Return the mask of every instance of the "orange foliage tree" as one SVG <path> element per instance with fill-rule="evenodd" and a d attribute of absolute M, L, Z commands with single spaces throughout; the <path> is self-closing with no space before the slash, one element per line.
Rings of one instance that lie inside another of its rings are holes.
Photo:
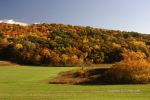
<path fill-rule="evenodd" d="M 149 83 L 150 81 L 150 64 L 145 58 L 145 54 L 141 52 L 137 52 L 129 51 L 131 52 L 126 52 L 122 54 L 124 58 L 124 60 L 121 60 L 123 61 L 117 63 L 113 66 L 112 70 L 110 70 L 107 74 L 110 79 L 109 81 L 113 82 L 114 83 Z"/>

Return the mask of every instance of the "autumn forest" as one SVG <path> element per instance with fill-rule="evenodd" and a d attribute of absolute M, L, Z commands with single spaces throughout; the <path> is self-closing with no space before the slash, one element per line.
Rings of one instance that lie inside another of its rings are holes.
<path fill-rule="evenodd" d="M 116 30 L 110 30 L 97 28 L 93 28 L 88 26 L 84 27 L 85 26 L 78 26 L 59 24 L 34 24 L 27 26 L 20 26 L 20 25 L 0 23 L 0 59 L 5 60 L 7 60 L 21 64 L 30 65 L 40 65 L 63 66 L 75 66 L 83 64 L 93 64 L 112 63 L 121 61 L 123 59 L 122 54 L 123 53 L 127 51 L 138 51 L 143 52 L 146 56 L 146 58 L 149 58 L 150 54 L 150 35 L 146 34 L 142 34 L 135 32 L 128 32 Z"/>

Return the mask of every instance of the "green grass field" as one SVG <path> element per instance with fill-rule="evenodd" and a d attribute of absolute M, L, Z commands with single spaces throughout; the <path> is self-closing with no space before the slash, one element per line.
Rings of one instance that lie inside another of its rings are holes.
<path fill-rule="evenodd" d="M 46 80 L 52 78 L 57 75 L 58 72 L 74 69 L 73 67 L 42 67 L 22 66 L 18 66 L 16 67 L 0 67 L 0 100 L 149 100 L 150 98 L 150 85 L 72 85 L 52 84 L 48 84 L 43 82 L 43 80 Z"/>

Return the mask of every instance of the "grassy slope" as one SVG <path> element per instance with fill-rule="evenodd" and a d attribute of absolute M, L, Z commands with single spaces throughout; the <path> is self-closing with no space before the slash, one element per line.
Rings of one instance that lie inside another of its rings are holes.
<path fill-rule="evenodd" d="M 62 68 L 56 67 L 34 67 L 20 66 L 18 67 L 0 67 L 0 100 L 27 100 L 41 100 L 45 99 L 50 100 L 149 100 L 150 96 L 150 85 L 91 85 L 87 86 L 73 85 L 67 85 L 49 84 L 38 82 L 41 80 L 47 79 L 51 77 L 54 77 L 58 72 L 72 69 L 74 68 L 60 67 Z"/>

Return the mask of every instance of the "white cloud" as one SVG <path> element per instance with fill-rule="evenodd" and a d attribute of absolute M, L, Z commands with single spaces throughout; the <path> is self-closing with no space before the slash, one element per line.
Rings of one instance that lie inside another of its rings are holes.
<path fill-rule="evenodd" d="M 13 19 L 8 20 L 6 19 L 4 20 L 0 20 L 0 24 L 1 23 L 14 24 L 18 24 L 23 26 L 27 26 L 29 24 L 26 23 L 14 21 Z"/>
<path fill-rule="evenodd" d="M 34 23 L 32 24 L 41 24 L 38 22 Z"/>

